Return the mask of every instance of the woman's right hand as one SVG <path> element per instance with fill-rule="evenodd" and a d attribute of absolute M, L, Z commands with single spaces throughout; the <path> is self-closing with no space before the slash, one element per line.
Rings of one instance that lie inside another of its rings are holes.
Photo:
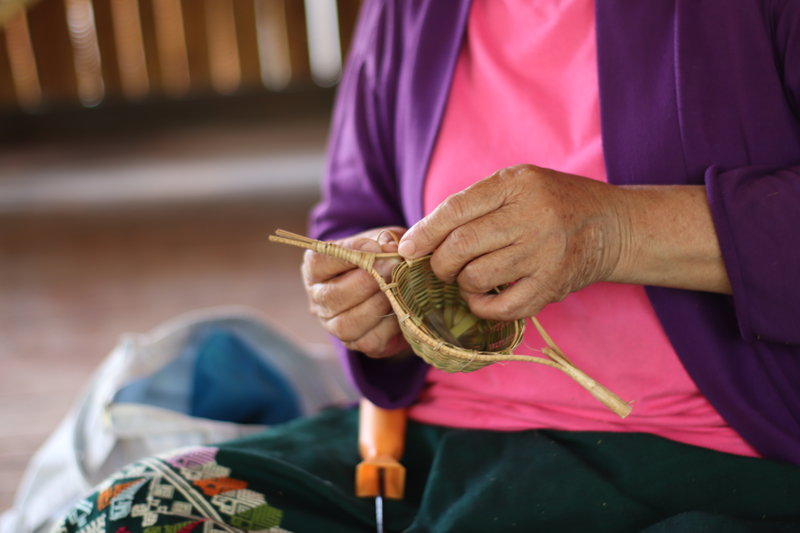
<path fill-rule="evenodd" d="M 399 325 L 388 300 L 370 274 L 351 264 L 333 257 L 308 250 L 305 254 L 302 269 L 303 280 L 309 301 L 311 313 L 317 317 L 328 332 L 343 342 L 348 349 L 359 351 L 372 358 L 390 357 L 410 349 L 400 332 Z M 345 247 L 370 252 L 396 252 L 397 246 L 385 233 L 393 231 L 399 238 L 407 229 L 399 227 L 387 227 L 369 230 L 335 242 Z M 396 260 L 377 260 L 375 267 L 388 280 Z M 379 238 L 390 242 L 378 244 Z"/>

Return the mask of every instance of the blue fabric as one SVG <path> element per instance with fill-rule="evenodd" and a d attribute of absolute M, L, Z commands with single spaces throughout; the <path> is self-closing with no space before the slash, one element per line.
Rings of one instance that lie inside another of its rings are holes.
<path fill-rule="evenodd" d="M 118 391 L 113 399 L 114 403 L 136 403 L 150 405 L 186 414 L 190 413 L 191 380 L 187 378 L 193 374 L 196 357 L 196 350 L 192 347 L 188 347 L 179 353 L 177 357 L 154 374 L 129 382 Z"/>
<path fill-rule="evenodd" d="M 257 423 L 271 425 L 290 420 L 302 414 L 296 393 L 281 373 L 266 361 L 258 356 L 255 350 L 239 338 L 224 330 L 209 331 L 198 348 L 197 359 L 195 367 L 190 415 L 240 423 Z"/>
<path fill-rule="evenodd" d="M 302 411 L 297 393 L 281 372 L 268 362 L 258 350 L 231 331 L 219 326 L 199 329 L 176 358 L 153 374 L 128 383 L 115 396 L 114 401 L 122 403 L 138 403 L 160 407 L 197 417 L 247 424 L 259 424 L 272 425 L 290 420 L 301 415 Z"/>

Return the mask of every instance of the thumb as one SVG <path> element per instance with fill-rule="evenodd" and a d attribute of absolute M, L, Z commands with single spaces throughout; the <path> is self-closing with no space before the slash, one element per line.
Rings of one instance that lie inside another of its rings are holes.
<path fill-rule="evenodd" d="M 398 249 L 398 253 L 407 259 L 418 258 L 432 253 L 446 238 L 455 229 L 487 214 L 501 207 L 503 202 L 503 189 L 498 187 L 498 181 L 493 176 L 475 184 L 460 192 L 450 196 L 427 216 L 412 226 L 402 237 Z"/>

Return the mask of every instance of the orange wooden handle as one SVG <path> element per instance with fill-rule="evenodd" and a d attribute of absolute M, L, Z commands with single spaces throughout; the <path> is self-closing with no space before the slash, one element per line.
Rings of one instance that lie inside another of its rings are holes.
<path fill-rule="evenodd" d="M 379 495 L 393 499 L 402 499 L 405 482 L 405 468 L 398 462 L 403 453 L 407 420 L 407 409 L 388 410 L 376 406 L 363 398 L 360 404 L 359 433 L 359 451 L 363 461 L 357 466 L 356 473 L 355 493 L 359 497 L 375 497 Z M 383 488 L 379 488 L 380 470 L 382 470 Z"/>

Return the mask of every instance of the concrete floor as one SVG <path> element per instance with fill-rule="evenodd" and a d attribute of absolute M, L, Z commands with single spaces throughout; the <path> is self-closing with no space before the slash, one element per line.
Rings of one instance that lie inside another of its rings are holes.
<path fill-rule="evenodd" d="M 91 373 L 124 332 L 145 332 L 171 318 L 194 309 L 229 304 L 250 306 L 262 313 L 266 320 L 300 344 L 328 342 L 325 334 L 308 313 L 299 274 L 301 251 L 267 242 L 267 235 L 278 226 L 302 233 L 305 229 L 305 214 L 313 198 L 264 198 L 249 202 L 195 205 L 191 207 L 84 214 L 2 216 L 0 227 L 0 417 L 0 510 L 8 507 L 27 461 L 76 399 Z"/>

